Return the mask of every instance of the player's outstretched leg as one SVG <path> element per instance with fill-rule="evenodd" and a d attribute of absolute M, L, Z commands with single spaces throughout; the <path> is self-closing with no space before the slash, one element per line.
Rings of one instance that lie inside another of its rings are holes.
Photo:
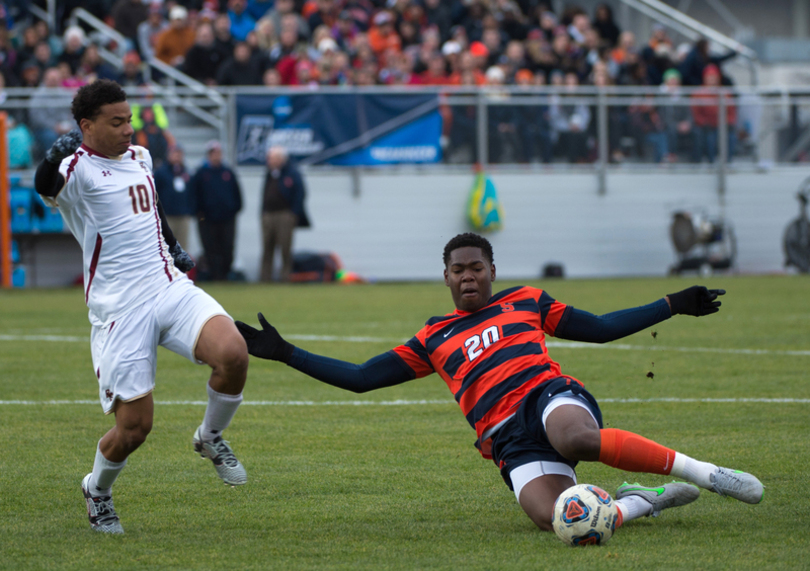
<path fill-rule="evenodd" d="M 124 530 L 115 509 L 111 495 L 99 496 L 93 496 L 90 492 L 90 481 L 93 473 L 89 473 L 84 477 L 81 487 L 86 502 L 89 520 L 92 530 L 100 532 L 114 534 L 123 534 Z"/>
<path fill-rule="evenodd" d="M 657 517 L 662 510 L 685 505 L 694 501 L 699 497 L 700 491 L 696 486 L 681 482 L 673 482 L 657 487 L 644 487 L 637 483 L 631 484 L 625 482 L 617 489 L 616 499 L 628 513 L 632 513 L 638 510 L 638 515 Z M 634 519 L 623 513 L 625 520 Z"/>
<path fill-rule="evenodd" d="M 201 425 L 196 431 L 193 438 L 193 444 L 195 452 L 199 453 L 201 457 L 210 459 L 213 463 L 218 475 L 225 483 L 233 486 L 245 484 L 247 480 L 246 470 L 235 456 L 228 442 L 224 440 L 219 435 L 210 441 L 203 440 L 203 426 Z"/>
<path fill-rule="evenodd" d="M 731 497 L 749 504 L 759 503 L 763 496 L 763 484 L 754 476 L 747 473 L 719 467 L 711 463 L 701 462 L 633 433 L 617 429 L 601 429 L 600 434 L 601 438 L 599 462 L 627 471 L 661 474 L 683 479 L 723 496 Z"/>
<path fill-rule="evenodd" d="M 222 432 L 228 427 L 242 400 L 242 392 L 246 378 L 248 362 L 247 346 L 230 318 L 221 315 L 211 318 L 203 327 L 196 349 L 196 357 L 213 368 L 208 387 L 208 403 L 202 424 L 196 430 L 193 439 L 194 450 L 204 458 L 212 460 L 217 473 L 225 483 L 233 486 L 247 483 L 247 475 L 244 467 L 235 456 L 228 442 L 222 439 Z"/>

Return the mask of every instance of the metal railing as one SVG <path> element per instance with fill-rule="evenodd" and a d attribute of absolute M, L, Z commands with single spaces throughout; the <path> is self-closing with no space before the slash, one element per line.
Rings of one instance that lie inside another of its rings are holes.
<path fill-rule="evenodd" d="M 620 0 L 621 2 L 656 21 L 678 32 L 693 41 L 703 37 L 726 49 L 735 51 L 740 56 L 746 60 L 751 78 L 751 85 L 758 85 L 758 56 L 754 51 L 737 41 L 700 22 L 678 10 L 658 0 Z"/>
<path fill-rule="evenodd" d="M 323 88 L 316 91 L 325 97 L 350 94 L 435 94 L 443 119 L 443 158 L 440 165 L 423 165 L 419 168 L 445 169 L 477 163 L 491 169 L 528 169 L 590 172 L 597 175 L 599 192 L 606 192 L 609 174 L 618 168 L 627 171 L 655 168 L 658 173 L 689 171 L 717 174 L 717 192 L 724 194 L 729 170 L 759 169 L 810 161 L 810 88 L 723 88 L 710 91 L 685 87 L 672 94 L 659 88 L 621 87 L 602 89 L 583 86 L 575 89 L 535 88 L 501 88 L 471 89 L 374 87 L 370 88 Z M 237 139 L 236 102 L 240 95 L 266 95 L 270 109 L 273 98 L 282 95 L 292 98 L 316 93 L 308 88 L 222 88 L 212 97 L 196 88 L 158 86 L 127 90 L 131 103 L 162 104 L 173 117 L 184 115 L 201 126 L 215 126 L 233 163 Z M 589 115 L 587 126 L 576 138 L 582 152 L 574 162 L 561 146 L 565 130 L 549 121 L 554 115 L 578 106 Z M 691 124 L 691 132 L 673 134 L 683 148 L 670 148 L 671 156 L 656 164 L 656 145 L 677 126 L 667 123 L 677 108 Z M 14 88 L 5 90 L 1 108 L 24 119 L 32 109 L 31 97 L 40 90 Z M 716 126 L 695 128 L 694 113 L 702 107 L 716 108 Z M 694 144 L 713 144 L 712 152 L 697 155 Z M 58 88 L 51 94 L 63 96 L 67 108 L 72 93 Z M 732 125 L 726 120 L 729 110 L 737 117 Z"/>
<path fill-rule="evenodd" d="M 146 79 L 155 85 L 149 91 L 159 91 L 172 110 L 180 108 L 206 124 L 218 130 L 223 138 L 226 138 L 226 128 L 225 113 L 218 112 L 224 108 L 225 101 L 217 91 L 190 77 L 174 67 L 167 64 L 156 58 L 151 58 L 145 62 L 144 73 Z M 91 34 L 99 45 L 99 55 L 117 69 L 122 69 L 122 59 L 127 49 L 128 39 L 83 8 L 77 8 L 72 11 L 70 20 L 72 24 L 82 22 L 94 30 Z M 109 51 L 109 46 L 114 46 L 115 51 Z M 177 87 L 188 88 L 185 90 L 176 90 Z M 163 83 L 157 82 L 160 77 Z M 208 109 L 215 109 L 213 113 Z"/>

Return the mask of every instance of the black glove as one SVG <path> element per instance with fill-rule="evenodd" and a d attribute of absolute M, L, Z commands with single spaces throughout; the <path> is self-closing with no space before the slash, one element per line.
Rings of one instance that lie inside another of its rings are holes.
<path fill-rule="evenodd" d="M 46 160 L 53 164 L 59 164 L 65 158 L 73 154 L 79 147 L 82 143 L 83 138 L 82 133 L 79 129 L 75 129 L 60 136 L 45 154 Z"/>
<path fill-rule="evenodd" d="M 186 273 L 195 267 L 195 263 L 188 253 L 184 250 L 178 241 L 174 245 L 170 247 L 169 251 L 173 259 L 175 267 L 181 271 Z"/>
<path fill-rule="evenodd" d="M 715 301 L 717 297 L 726 293 L 726 291 L 721 289 L 714 289 L 710 290 L 702 286 L 694 286 L 673 294 L 668 294 L 672 315 L 681 314 L 695 316 L 703 316 L 718 312 L 721 305 L 721 301 Z"/>
<path fill-rule="evenodd" d="M 246 340 L 249 354 L 258 357 L 288 363 L 292 355 L 294 346 L 282 338 L 275 328 L 266 321 L 262 313 L 258 313 L 258 319 L 264 330 L 260 331 L 240 321 L 236 321 L 235 324 L 241 334 Z"/>

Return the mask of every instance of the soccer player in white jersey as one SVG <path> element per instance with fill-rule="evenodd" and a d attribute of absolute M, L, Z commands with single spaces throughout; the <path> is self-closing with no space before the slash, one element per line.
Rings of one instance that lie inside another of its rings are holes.
<path fill-rule="evenodd" d="M 145 148 L 132 145 L 131 111 L 124 92 L 116 82 L 100 80 L 81 88 L 72 102 L 72 113 L 80 129 L 58 139 L 36 171 L 35 186 L 38 193 L 60 209 L 65 221 L 83 249 L 85 300 L 89 310 L 93 367 L 99 383 L 99 397 L 105 414 L 115 414 L 115 425 L 99 440 L 92 472 L 81 481 L 91 527 L 99 532 L 124 533 L 113 503 L 111 487 L 132 453 L 144 442 L 152 427 L 154 406 L 153 395 L 158 344 L 212 370 L 208 386 L 208 404 L 202 423 L 192 438 L 195 451 L 212 460 L 219 476 L 230 486 L 246 483 L 246 471 L 222 436 L 241 402 L 248 366 L 246 345 L 227 312 L 212 298 L 184 275 L 194 264 L 171 233 L 155 192 L 151 155 Z"/>

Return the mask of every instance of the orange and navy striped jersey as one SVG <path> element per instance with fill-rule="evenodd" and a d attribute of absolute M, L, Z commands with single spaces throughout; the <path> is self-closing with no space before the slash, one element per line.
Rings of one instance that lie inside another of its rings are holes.
<path fill-rule="evenodd" d="M 504 290 L 493 296 L 485 307 L 471 314 L 458 310 L 444 316 L 431 318 L 413 338 L 392 350 L 414 373 L 414 378 L 422 378 L 436 371 L 449 387 L 465 416 L 478 435 L 481 452 L 486 456 L 489 446 L 482 438 L 489 430 L 514 414 L 522 400 L 532 389 L 549 380 L 561 376 L 560 366 L 547 355 L 545 334 L 553 335 L 569 306 L 557 301 L 541 289 L 523 286 Z"/>

